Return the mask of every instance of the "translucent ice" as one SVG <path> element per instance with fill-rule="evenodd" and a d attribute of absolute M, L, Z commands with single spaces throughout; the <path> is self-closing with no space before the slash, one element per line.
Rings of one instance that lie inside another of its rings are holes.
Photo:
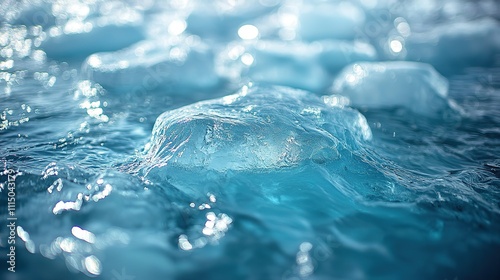
<path fill-rule="evenodd" d="M 363 115 L 352 109 L 334 106 L 331 102 L 324 102 L 318 97 L 310 93 L 281 87 L 253 87 L 249 89 L 245 86 L 239 93 L 214 100 L 206 101 L 163 113 L 156 121 L 144 164 L 148 169 L 180 167 L 190 169 L 202 168 L 222 172 L 233 170 L 262 170 L 296 166 L 309 159 L 318 162 L 334 161 L 340 157 L 343 152 L 356 150 L 359 143 L 371 138 L 371 132 Z"/>
<path fill-rule="evenodd" d="M 193 36 L 189 37 L 174 37 L 164 40 L 145 40 L 125 49 L 115 52 L 93 54 L 87 58 L 82 67 L 82 71 L 86 78 L 94 80 L 106 88 L 116 88 L 127 91 L 136 92 L 151 90 L 157 88 L 194 89 L 214 87 L 220 81 L 214 70 L 214 57 L 210 48 Z"/>
<path fill-rule="evenodd" d="M 448 72 L 455 71 L 468 66 L 484 66 L 491 65 L 494 61 L 495 56 L 500 52 L 500 26 L 497 21 L 491 18 L 484 18 L 479 20 L 464 22 L 459 22 L 441 25 L 427 32 L 421 33 L 415 33 L 410 36 L 406 44 L 408 55 L 408 59 L 430 63 L 440 70 Z"/>
<path fill-rule="evenodd" d="M 345 68 L 339 75 L 334 82 L 333 87 L 334 92 L 348 97 L 352 105 L 357 107 L 374 108 L 380 108 L 403 107 L 415 113 L 424 115 L 435 116 L 453 105 L 447 98 L 448 84 L 447 80 L 443 77 L 431 66 L 427 64 L 414 62 L 377 62 L 375 63 L 359 63 L 353 64 Z"/>
<path fill-rule="evenodd" d="M 276 84 L 298 88 L 321 93 L 330 83 L 330 74 L 338 71 L 350 63 L 358 61 L 370 61 L 375 59 L 376 53 L 373 47 L 365 43 L 328 40 L 311 43 L 295 42 L 262 41 L 255 43 L 233 43 L 224 50 L 218 62 L 219 74 L 228 76 L 232 79 L 240 79 L 247 76 L 253 81 L 270 84 Z"/>

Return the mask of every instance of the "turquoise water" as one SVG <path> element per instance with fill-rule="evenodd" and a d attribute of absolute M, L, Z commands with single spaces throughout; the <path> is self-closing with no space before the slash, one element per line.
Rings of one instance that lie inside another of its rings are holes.
<path fill-rule="evenodd" d="M 499 279 L 498 263 L 500 248 L 500 38 L 497 2 L 491 1 L 276 1 L 41 1 L 0 1 L 0 102 L 1 220 L 0 243 L 1 279 L 332 279 Z M 15 273 L 9 260 L 15 251 Z M 11 251 L 9 239 L 14 234 L 15 248 Z M 7 226 L 15 220 L 14 231 Z"/>

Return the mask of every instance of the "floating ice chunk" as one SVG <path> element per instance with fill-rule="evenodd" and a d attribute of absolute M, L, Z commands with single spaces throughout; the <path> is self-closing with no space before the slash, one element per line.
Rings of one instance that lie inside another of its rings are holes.
<path fill-rule="evenodd" d="M 106 51 L 114 51 L 128 46 L 143 39 L 143 16 L 140 11 L 145 6 L 125 3 L 121 1 L 37 1 L 35 5 L 41 6 L 39 9 L 28 8 L 25 12 L 27 18 L 20 18 L 21 22 L 43 26 L 46 38 L 40 46 L 50 58 L 69 60 L 84 58 L 92 53 Z"/>
<path fill-rule="evenodd" d="M 253 81 L 262 83 L 282 85 L 317 92 L 324 90 L 330 83 L 329 73 L 338 71 L 350 63 L 358 61 L 369 61 L 375 59 L 376 53 L 372 46 L 364 43 L 337 41 L 331 40 L 311 43 L 267 41 L 261 41 L 254 43 L 238 43 L 232 44 L 223 51 L 218 63 L 219 73 L 231 79 L 241 79 L 241 77 L 248 77 Z"/>
<path fill-rule="evenodd" d="M 438 26 L 429 32 L 421 33 L 414 33 L 407 39 L 406 46 L 409 60 L 420 61 L 430 63 L 438 69 L 446 72 L 455 71 L 468 66 L 484 66 L 491 65 L 494 61 L 495 56 L 500 52 L 500 24 L 495 20 L 491 18 L 485 18 L 467 22 L 459 22 Z"/>
<path fill-rule="evenodd" d="M 417 114 L 430 115 L 435 115 L 454 105 L 447 99 L 448 82 L 431 66 L 427 64 L 414 62 L 379 62 L 377 63 L 359 63 L 353 64 L 345 68 L 339 75 L 334 82 L 333 87 L 333 92 L 346 96 L 350 99 L 352 105 L 356 107 L 377 108 L 404 107 Z"/>
<path fill-rule="evenodd" d="M 218 72 L 233 80 L 237 80 L 247 76 L 251 81 L 269 84 L 281 85 L 314 91 L 320 91 L 328 86 L 329 79 L 328 74 L 319 64 L 316 59 L 319 49 L 302 43 L 296 42 L 258 41 L 260 42 L 249 44 L 241 44 L 239 43 L 231 44 L 222 52 L 218 60 Z"/>
<path fill-rule="evenodd" d="M 38 3 L 29 2 L 23 3 L 23 1 L 18 1 L 17 4 L 22 6 L 27 5 L 18 10 L 18 14 L 15 20 L 13 20 L 13 24 L 18 25 L 33 26 L 37 26 L 37 25 L 45 27 L 52 26 L 56 24 L 57 18 L 53 15 L 52 11 L 52 7 L 47 3 L 42 2 Z M 33 6 L 28 6 L 27 3 L 29 3 Z"/>
<path fill-rule="evenodd" d="M 219 79 L 214 70 L 214 56 L 210 48 L 194 37 L 174 37 L 167 40 L 148 40 L 140 42 L 128 48 L 115 52 L 93 54 L 87 58 L 82 67 L 82 71 L 86 78 L 94 80 L 106 88 L 113 88 L 135 92 L 151 90 L 156 88 L 195 89 L 213 87 L 219 83 Z"/>
<path fill-rule="evenodd" d="M 238 29 L 246 22 L 264 15 L 272 11 L 276 3 L 269 5 L 265 5 L 261 3 L 263 1 L 245 0 L 241 1 L 199 1 L 187 18 L 187 32 L 198 35 L 203 38 L 210 37 L 236 39 Z"/>
<path fill-rule="evenodd" d="M 237 171 L 268 170 L 299 165 L 305 161 L 310 160 L 319 163 L 334 161 L 344 156 L 351 157 L 351 152 L 359 148 L 359 144 L 371 138 L 371 132 L 363 115 L 353 109 L 328 105 L 315 95 L 307 92 L 281 87 L 253 87 L 249 89 L 245 86 L 239 93 L 218 99 L 201 102 L 163 113 L 156 121 L 146 154 L 141 164 L 146 173 L 161 170 L 160 175 L 170 168 L 197 169 L 201 168 L 218 172 Z"/>
<path fill-rule="evenodd" d="M 321 41 L 322 49 L 318 57 L 320 62 L 328 71 L 332 73 L 340 71 L 341 69 L 349 64 L 360 61 L 374 61 L 377 57 L 376 51 L 372 45 L 366 43 L 360 42 L 337 41 L 329 40 L 329 41 Z"/>
<path fill-rule="evenodd" d="M 96 23 L 88 22 L 69 22 L 63 27 L 52 27 L 49 31 L 49 35 L 46 40 L 42 42 L 41 47 L 46 53 L 48 57 L 59 59 L 68 59 L 85 57 L 95 52 L 114 51 L 128 46 L 145 38 L 144 37 L 141 27 L 135 24 L 109 24 L 101 26 Z"/>
<path fill-rule="evenodd" d="M 363 26 L 365 19 L 365 15 L 362 9 L 359 8 L 353 4 L 346 1 L 338 3 L 331 3 L 325 2 L 314 4 L 309 3 L 299 9 L 298 19 L 299 23 L 297 32 L 300 37 L 304 40 L 310 41 L 328 39 L 354 39 Z"/>
<path fill-rule="evenodd" d="M 329 81 L 328 73 L 321 66 L 317 61 L 317 56 L 321 49 L 321 45 L 310 45 L 297 42 L 291 42 L 263 41 L 255 44 L 241 45 L 239 44 L 228 47 L 226 61 L 229 67 L 221 71 L 224 73 L 234 74 L 249 77 L 252 81 L 270 84 L 274 84 L 288 86 L 317 92 L 327 88 Z"/>

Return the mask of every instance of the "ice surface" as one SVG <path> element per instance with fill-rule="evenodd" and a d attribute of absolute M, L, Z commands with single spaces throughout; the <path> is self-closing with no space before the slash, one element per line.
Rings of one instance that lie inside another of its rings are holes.
<path fill-rule="evenodd" d="M 436 116 L 453 106 L 447 98 L 448 84 L 447 80 L 442 76 L 431 66 L 427 64 L 414 62 L 374 62 L 372 63 L 359 63 L 353 64 L 345 68 L 335 80 L 332 89 L 336 93 L 346 96 L 350 99 L 351 105 L 356 107 L 373 108 L 380 108 L 403 107 L 415 113 L 430 116 Z"/>
<path fill-rule="evenodd" d="M 233 43 L 223 50 L 218 60 L 218 70 L 221 75 L 226 75 L 230 79 L 237 80 L 247 77 L 252 81 L 270 84 L 282 85 L 316 92 L 320 92 L 327 88 L 331 81 L 330 74 L 338 71 L 350 63 L 358 61 L 370 61 L 375 59 L 376 53 L 373 47 L 367 43 L 328 40 L 311 43 L 307 43 L 295 41 L 290 42 L 268 41 L 260 41 L 256 43 Z"/>
<path fill-rule="evenodd" d="M 264 170 L 296 166 L 309 159 L 320 162 L 337 160 L 345 150 L 350 151 L 356 150 L 359 143 L 371 139 L 371 132 L 363 115 L 352 109 L 328 105 L 318 97 L 310 93 L 282 87 L 253 87 L 249 89 L 245 86 L 239 93 L 214 100 L 206 101 L 163 113 L 156 122 L 145 160 L 146 165 L 151 164 L 150 168 L 180 166 L 184 168 L 201 168 L 223 172 L 230 170 Z"/>
<path fill-rule="evenodd" d="M 142 41 L 128 48 L 114 52 L 93 54 L 87 58 L 82 67 L 83 75 L 99 83 L 106 88 L 113 88 L 131 92 L 144 92 L 158 88 L 189 90 L 187 89 L 211 88 L 219 83 L 219 79 L 214 70 L 214 56 L 212 50 L 205 44 L 195 37 L 170 38 L 162 40 L 148 40 Z"/>
<path fill-rule="evenodd" d="M 493 64 L 496 55 L 500 52 L 500 26 L 496 20 L 491 18 L 478 19 L 478 20 L 463 22 L 458 22 L 442 24 L 427 32 L 412 34 L 406 42 L 406 46 L 409 60 L 420 61 L 430 63 L 440 70 L 448 72 L 453 72 L 468 66 L 487 66 Z"/>

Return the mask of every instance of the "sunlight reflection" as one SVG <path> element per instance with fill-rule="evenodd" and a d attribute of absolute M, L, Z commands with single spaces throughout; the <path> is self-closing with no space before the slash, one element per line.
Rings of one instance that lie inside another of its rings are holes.
<path fill-rule="evenodd" d="M 168 31 L 171 35 L 176 36 L 181 35 L 185 30 L 187 26 L 186 22 L 183 20 L 175 20 L 169 25 L 168 30 Z"/>
<path fill-rule="evenodd" d="M 85 258 L 84 262 L 86 270 L 91 274 L 96 275 L 100 275 L 101 273 L 101 264 L 98 258 L 92 255 Z"/>
<path fill-rule="evenodd" d="M 86 230 L 81 229 L 80 227 L 74 226 L 71 230 L 72 234 L 77 238 L 81 240 L 85 241 L 89 243 L 94 243 L 95 241 L 95 236 L 93 233 Z"/>
<path fill-rule="evenodd" d="M 253 25 L 244 25 L 239 28 L 238 33 L 239 37 L 244 40 L 251 40 L 256 39 L 259 35 L 259 30 Z"/>
<path fill-rule="evenodd" d="M 403 44 L 399 40 L 395 39 L 390 41 L 390 47 L 392 51 L 396 53 L 400 53 L 401 52 L 403 48 Z"/>

